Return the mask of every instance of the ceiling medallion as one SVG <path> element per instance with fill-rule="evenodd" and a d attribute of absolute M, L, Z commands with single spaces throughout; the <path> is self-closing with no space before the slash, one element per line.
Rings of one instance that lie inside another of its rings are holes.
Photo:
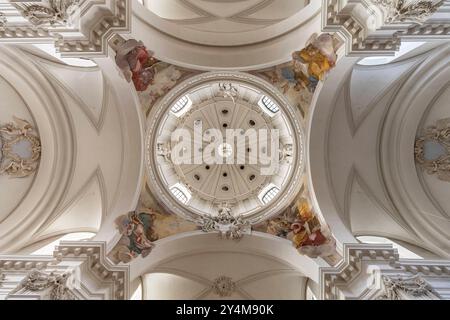
<path fill-rule="evenodd" d="M 14 117 L 14 123 L 10 123 L 1 127 L 0 128 L 1 153 L 0 160 L 0 174 L 6 174 L 12 177 L 21 178 L 26 177 L 34 173 L 37 169 L 41 153 L 41 145 L 40 140 L 37 135 L 34 134 L 35 130 L 33 126 L 27 121 Z"/>
<path fill-rule="evenodd" d="M 215 294 L 221 297 L 228 297 L 232 295 L 235 292 L 236 288 L 236 284 L 232 279 L 232 278 L 225 276 L 221 276 L 217 278 L 213 281 L 213 283 L 212 288 Z"/>
<path fill-rule="evenodd" d="M 450 118 L 437 121 L 436 125 L 427 127 L 424 135 L 416 139 L 415 146 L 415 155 L 416 163 L 430 175 L 436 175 L 441 180 L 450 182 Z"/>
<path fill-rule="evenodd" d="M 239 239 L 256 223 L 285 209 L 293 202 L 300 189 L 304 165 L 304 138 L 301 117 L 296 108 L 292 107 L 281 92 L 261 78 L 246 73 L 232 72 L 209 72 L 189 78 L 170 91 L 149 113 L 146 140 L 146 164 L 149 188 L 167 210 L 196 223 L 206 231 L 217 231 L 224 238 Z"/>

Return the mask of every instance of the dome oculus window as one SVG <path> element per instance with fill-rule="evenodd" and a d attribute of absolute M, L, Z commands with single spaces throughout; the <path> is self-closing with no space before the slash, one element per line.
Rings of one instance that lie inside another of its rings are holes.
<path fill-rule="evenodd" d="M 191 106 L 192 106 L 192 102 L 190 98 L 186 95 L 181 98 L 172 106 L 171 111 L 174 114 L 178 117 L 179 117 L 188 111 Z"/>
<path fill-rule="evenodd" d="M 260 99 L 259 104 L 259 106 L 267 113 L 272 116 L 280 111 L 279 107 L 273 100 L 266 96 L 264 96 Z"/>

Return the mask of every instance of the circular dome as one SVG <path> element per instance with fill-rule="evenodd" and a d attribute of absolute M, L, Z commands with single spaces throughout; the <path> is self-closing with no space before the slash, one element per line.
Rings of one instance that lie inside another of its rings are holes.
<path fill-rule="evenodd" d="M 146 160 L 150 189 L 168 209 L 190 220 L 197 220 L 206 215 L 215 216 L 225 208 L 229 209 L 232 215 L 241 217 L 255 223 L 286 208 L 293 200 L 300 188 L 304 164 L 303 155 L 303 132 L 298 113 L 274 87 L 257 77 L 242 73 L 224 72 L 210 72 L 192 78 L 176 87 L 156 106 L 152 109 L 149 119 L 146 141 Z"/>

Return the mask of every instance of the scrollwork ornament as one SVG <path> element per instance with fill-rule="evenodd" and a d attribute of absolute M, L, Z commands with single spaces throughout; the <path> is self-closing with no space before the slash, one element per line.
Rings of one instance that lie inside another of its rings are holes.
<path fill-rule="evenodd" d="M 211 216 L 209 215 L 202 217 L 202 232 L 219 232 L 220 237 L 224 239 L 239 240 L 243 237 L 245 233 L 249 233 L 251 230 L 251 226 L 249 222 L 244 220 L 242 216 L 235 217 L 231 213 L 231 207 L 230 209 L 226 203 L 219 208 L 219 214 L 216 216 Z"/>
<path fill-rule="evenodd" d="M 415 146 L 415 155 L 416 163 L 426 171 L 429 175 L 436 175 L 440 180 L 450 182 L 450 118 L 437 121 L 436 125 L 427 128 L 424 135 L 416 139 Z M 431 145 L 438 151 L 431 154 L 427 154 L 427 145 Z"/>
<path fill-rule="evenodd" d="M 48 0 L 48 4 L 46 6 L 33 4 L 26 7 L 26 8 L 23 12 L 24 17 L 25 17 L 31 22 L 36 25 L 51 24 L 49 25 L 61 24 L 66 25 L 69 21 L 70 17 L 78 6 L 80 0 Z"/>
<path fill-rule="evenodd" d="M 28 290 L 34 292 L 40 292 L 45 290 L 50 289 L 49 298 L 51 300 L 76 300 L 76 298 L 70 291 L 67 285 L 68 280 L 70 276 L 70 273 L 56 274 L 52 273 L 54 272 L 48 274 L 37 270 L 33 270 L 25 277 L 18 287 L 13 290 L 10 294 L 14 294 L 22 290 Z"/>
<path fill-rule="evenodd" d="M 433 292 L 432 288 L 424 279 L 419 276 L 416 276 L 407 278 L 403 278 L 399 276 L 395 277 L 384 276 L 382 277 L 385 293 L 378 297 L 378 300 L 395 300 L 418 299 L 439 299 L 438 295 Z"/>
<path fill-rule="evenodd" d="M 37 135 L 34 134 L 34 127 L 27 121 L 14 117 L 14 122 L 12 122 L 0 127 L 1 156 L 0 159 L 0 174 L 5 174 L 11 177 L 22 178 L 29 176 L 37 170 L 41 154 L 41 145 L 40 140 Z M 26 151 L 29 155 L 23 155 L 18 150 L 21 144 L 25 146 Z"/>
<path fill-rule="evenodd" d="M 382 6 L 387 12 L 386 23 L 392 24 L 399 23 L 415 23 L 422 24 L 443 4 L 444 0 L 418 0 L 414 1 L 402 0 L 372 0 L 374 4 Z"/>

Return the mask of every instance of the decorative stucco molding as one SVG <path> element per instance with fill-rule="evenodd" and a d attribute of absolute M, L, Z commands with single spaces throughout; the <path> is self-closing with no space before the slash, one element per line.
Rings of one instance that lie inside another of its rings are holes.
<path fill-rule="evenodd" d="M 374 4 L 379 6 L 383 8 L 387 13 L 385 20 L 385 22 L 389 24 L 402 23 L 417 23 L 422 24 L 443 4 L 444 0 L 420 0 L 416 1 L 398 0 L 371 0 Z"/>
<path fill-rule="evenodd" d="M 415 146 L 415 155 L 416 163 L 429 174 L 438 176 L 437 177 L 441 180 L 450 182 L 450 118 L 437 121 L 435 125 L 426 128 L 424 135 L 416 139 Z"/>
<path fill-rule="evenodd" d="M 418 260 L 403 260 L 399 259 L 398 252 L 390 245 L 366 244 L 345 244 L 343 249 L 344 255 L 343 259 L 340 264 L 335 267 L 329 268 L 320 268 L 320 289 L 321 299 L 329 300 L 346 299 L 376 299 L 386 293 L 384 281 L 386 277 L 401 277 L 407 279 L 415 276 L 430 277 L 441 282 L 440 285 L 445 291 L 450 285 L 449 277 L 450 273 L 450 261 L 442 260 L 438 261 Z M 434 293 L 436 297 L 439 295 Z"/>
<path fill-rule="evenodd" d="M 221 276 L 212 281 L 213 282 L 212 289 L 215 294 L 221 297 L 228 297 L 232 295 L 235 292 L 236 288 L 236 284 L 232 279 L 232 278 L 225 276 Z"/>
<path fill-rule="evenodd" d="M 399 49 L 402 37 L 414 38 L 419 40 L 429 38 L 446 39 L 450 37 L 450 26 L 443 21 L 430 19 L 435 12 L 439 11 L 445 2 L 438 0 L 407 2 L 403 0 L 365 0 L 355 1 L 323 0 L 322 15 L 322 31 L 337 32 L 346 40 L 346 54 L 358 56 L 365 55 L 381 55 L 392 54 Z"/>
<path fill-rule="evenodd" d="M 103 242 L 62 242 L 56 248 L 54 255 L 57 261 L 63 261 L 80 260 L 85 262 L 86 269 L 97 278 L 100 282 L 109 285 L 111 292 L 111 297 L 108 299 L 119 300 L 126 300 L 129 296 L 129 266 L 125 265 L 115 266 L 106 256 L 106 244 Z"/>
<path fill-rule="evenodd" d="M 70 292 L 70 290 L 67 284 L 70 275 L 69 273 L 55 274 L 54 272 L 48 273 L 36 270 L 33 270 L 28 274 L 16 288 L 9 293 L 9 296 L 17 293 L 23 290 L 27 290 L 35 292 L 49 291 L 48 296 L 49 300 L 77 300 L 74 294 Z"/>
<path fill-rule="evenodd" d="M 170 208 L 172 213 L 203 226 L 207 221 L 210 226 L 214 222 L 208 217 L 203 217 L 203 212 L 194 208 L 188 208 L 173 197 L 169 189 L 156 170 L 158 166 L 154 151 L 158 149 L 158 144 L 156 132 L 161 123 L 161 118 L 181 95 L 192 88 L 209 83 L 231 83 L 253 86 L 266 93 L 280 106 L 284 107 L 284 111 L 294 133 L 295 143 L 295 157 L 293 157 L 292 165 L 295 169 L 284 189 L 278 195 L 278 200 L 265 205 L 263 213 L 261 208 L 245 216 L 245 220 L 254 225 L 283 210 L 294 201 L 301 187 L 301 179 L 304 168 L 304 142 L 303 127 L 298 110 L 289 103 L 283 93 L 264 80 L 254 75 L 246 73 L 223 71 L 215 71 L 197 75 L 185 80 L 171 90 L 151 109 L 148 117 L 145 144 L 146 153 L 145 158 L 148 179 L 147 183 L 151 193 L 155 195 L 161 203 Z"/>
<path fill-rule="evenodd" d="M 45 1 L 10 1 L 8 9 L 9 15 L 14 15 L 18 17 L 24 17 L 29 23 L 17 22 L 0 25 L 0 42 L 15 42 L 19 41 L 32 43 L 37 42 L 55 42 L 56 49 L 65 57 L 78 57 L 107 56 L 108 41 L 115 33 L 130 32 L 131 1 L 127 0 L 96 1 L 82 0 L 47 0 Z"/>
<path fill-rule="evenodd" d="M 79 242 L 61 242 L 54 252 L 54 257 L 48 256 L 30 256 L 0 255 L 0 276 L 2 273 L 9 288 L 3 287 L 2 291 L 7 294 L 7 299 L 27 298 L 53 300 L 67 300 L 71 299 L 84 300 L 92 299 L 101 300 L 125 300 L 129 298 L 129 265 L 114 266 L 106 257 L 105 250 L 106 246 L 105 242 L 93 242 L 81 241 Z"/>
<path fill-rule="evenodd" d="M 322 17 L 322 30 L 330 32 L 338 32 L 346 41 L 346 55 L 375 54 L 384 54 L 397 51 L 400 45 L 400 38 L 393 36 L 374 37 L 368 38 L 369 30 L 375 26 L 369 26 L 370 19 L 366 17 L 361 17 L 353 16 L 353 10 L 345 10 L 345 6 L 341 6 L 341 1 L 337 0 L 323 0 Z M 358 3 L 359 7 L 364 5 L 362 3 Z"/>
<path fill-rule="evenodd" d="M 244 221 L 243 216 L 234 217 L 231 213 L 231 208 L 224 204 L 219 210 L 219 214 L 216 216 L 206 216 L 202 217 L 202 231 L 207 232 L 218 232 L 221 237 L 225 239 L 239 240 L 243 237 L 245 233 L 251 233 L 251 226 L 249 221 Z"/>
<path fill-rule="evenodd" d="M 232 100 L 234 104 L 236 103 L 235 101 L 238 96 L 238 89 L 232 84 L 234 83 L 220 83 L 219 86 L 219 93 L 223 98 L 230 99 Z"/>
<path fill-rule="evenodd" d="M 379 300 L 412 300 L 421 299 L 436 300 L 440 298 L 433 290 L 429 283 L 426 282 L 421 276 L 417 276 L 409 277 L 405 278 L 401 276 L 383 276 L 382 278 L 384 286 L 385 293 L 377 298 Z"/>
<path fill-rule="evenodd" d="M 57 24 L 62 25 L 66 25 L 69 21 L 70 17 L 74 14 L 80 3 L 80 0 L 46 0 L 48 1 L 43 1 L 38 4 L 27 4 L 29 3 L 22 4 L 16 3 L 16 6 L 21 9 L 21 12 L 25 18 L 35 25 L 49 25 L 53 26 Z"/>
<path fill-rule="evenodd" d="M 35 128 L 27 121 L 14 117 L 14 121 L 0 127 L 0 140 L 1 144 L 0 167 L 0 174 L 6 174 L 12 177 L 22 178 L 33 174 L 37 169 L 41 154 L 41 145 L 39 137 L 35 133 Z"/>

